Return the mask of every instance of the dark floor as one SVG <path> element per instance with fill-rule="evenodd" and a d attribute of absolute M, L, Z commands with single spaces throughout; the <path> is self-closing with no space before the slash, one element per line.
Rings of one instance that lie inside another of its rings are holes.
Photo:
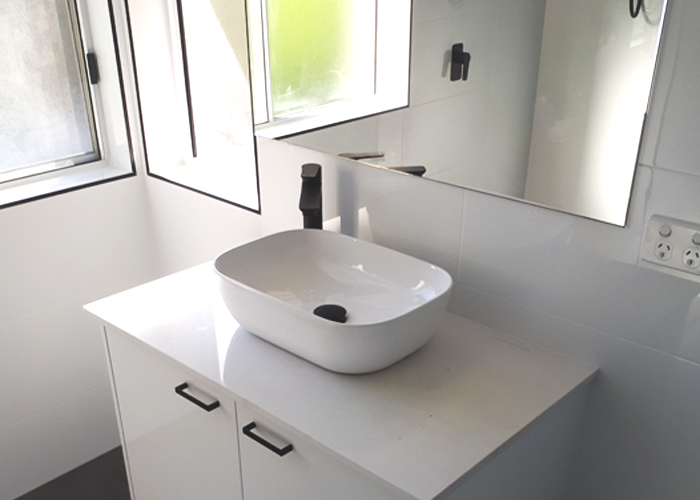
<path fill-rule="evenodd" d="M 130 496 L 121 447 L 118 447 L 34 490 L 16 499 L 17 500 L 130 500 Z"/>

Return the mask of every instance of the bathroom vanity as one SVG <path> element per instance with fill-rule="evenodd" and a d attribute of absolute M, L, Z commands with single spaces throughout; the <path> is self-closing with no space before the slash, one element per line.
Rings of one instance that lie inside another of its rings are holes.
<path fill-rule="evenodd" d="M 384 370 L 364 375 L 344 375 L 327 371 L 256 337 L 239 327 L 220 298 L 218 278 L 208 263 L 86 305 L 86 309 L 102 323 L 104 331 L 128 475 L 134 500 L 221 499 L 272 500 L 381 500 L 478 499 L 561 500 L 575 462 L 589 383 L 595 378 L 596 368 L 447 313 L 435 336 L 420 350 Z"/>

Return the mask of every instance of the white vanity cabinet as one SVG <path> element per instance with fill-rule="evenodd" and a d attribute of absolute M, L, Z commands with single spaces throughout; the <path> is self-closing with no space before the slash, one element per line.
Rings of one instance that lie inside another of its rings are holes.
<path fill-rule="evenodd" d="M 240 454 L 244 496 L 245 500 L 281 500 L 292 499 L 315 500 L 396 500 L 408 498 L 393 492 L 331 456 L 285 425 L 271 420 L 253 409 L 239 403 L 237 409 L 239 424 Z"/>
<path fill-rule="evenodd" d="M 119 414 L 124 448 L 133 500 L 238 500 L 242 499 L 234 401 L 220 391 L 202 390 L 204 382 L 174 365 L 120 334 L 107 330 L 106 336 L 112 370 L 116 404 Z M 174 391 L 186 383 L 188 387 L 179 390 L 195 400 L 189 400 Z M 194 402 L 199 401 L 206 409 Z"/>
<path fill-rule="evenodd" d="M 218 281 L 210 265 L 202 265 L 85 306 L 105 328 L 116 403 L 133 500 L 491 500 L 496 499 L 561 500 L 567 497 L 568 482 L 576 465 L 588 386 L 595 376 L 596 368 L 447 313 L 435 336 L 416 353 L 379 372 L 357 376 L 334 374 L 261 340 L 240 327 L 226 310 L 218 291 Z"/>
<path fill-rule="evenodd" d="M 133 500 L 241 500 L 241 473 L 243 482 L 243 497 L 247 500 L 282 500 L 293 499 L 316 500 L 398 500 L 407 498 L 390 491 L 312 444 L 296 431 L 278 422 L 274 423 L 259 411 L 239 403 L 206 380 L 196 377 L 121 334 L 107 330 L 106 336 L 109 353 Z M 239 439 L 241 464 L 239 468 Z"/>

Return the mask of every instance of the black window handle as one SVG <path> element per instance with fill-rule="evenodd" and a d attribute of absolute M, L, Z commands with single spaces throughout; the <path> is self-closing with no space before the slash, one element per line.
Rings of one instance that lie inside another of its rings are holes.
<path fill-rule="evenodd" d="M 220 406 L 220 402 L 217 400 L 209 404 L 203 402 L 191 395 L 184 391 L 190 386 L 185 382 L 175 388 L 175 392 L 182 397 L 208 412 L 212 411 Z"/>
<path fill-rule="evenodd" d="M 293 450 L 293 446 L 291 443 L 283 448 L 279 448 L 275 446 L 271 443 L 251 431 L 258 425 L 254 422 L 251 422 L 242 428 L 243 434 L 275 453 L 282 458 L 284 456 Z"/>

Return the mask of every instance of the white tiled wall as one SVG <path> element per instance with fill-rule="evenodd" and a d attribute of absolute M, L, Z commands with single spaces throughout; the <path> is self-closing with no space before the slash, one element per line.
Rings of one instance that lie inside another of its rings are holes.
<path fill-rule="evenodd" d="M 142 179 L 133 178 L 0 210 L 0 387 L 0 500 L 11 499 L 87 461 L 119 444 L 106 363 L 98 325 L 81 310 L 84 303 L 155 278 L 150 228 L 146 213 Z"/>

